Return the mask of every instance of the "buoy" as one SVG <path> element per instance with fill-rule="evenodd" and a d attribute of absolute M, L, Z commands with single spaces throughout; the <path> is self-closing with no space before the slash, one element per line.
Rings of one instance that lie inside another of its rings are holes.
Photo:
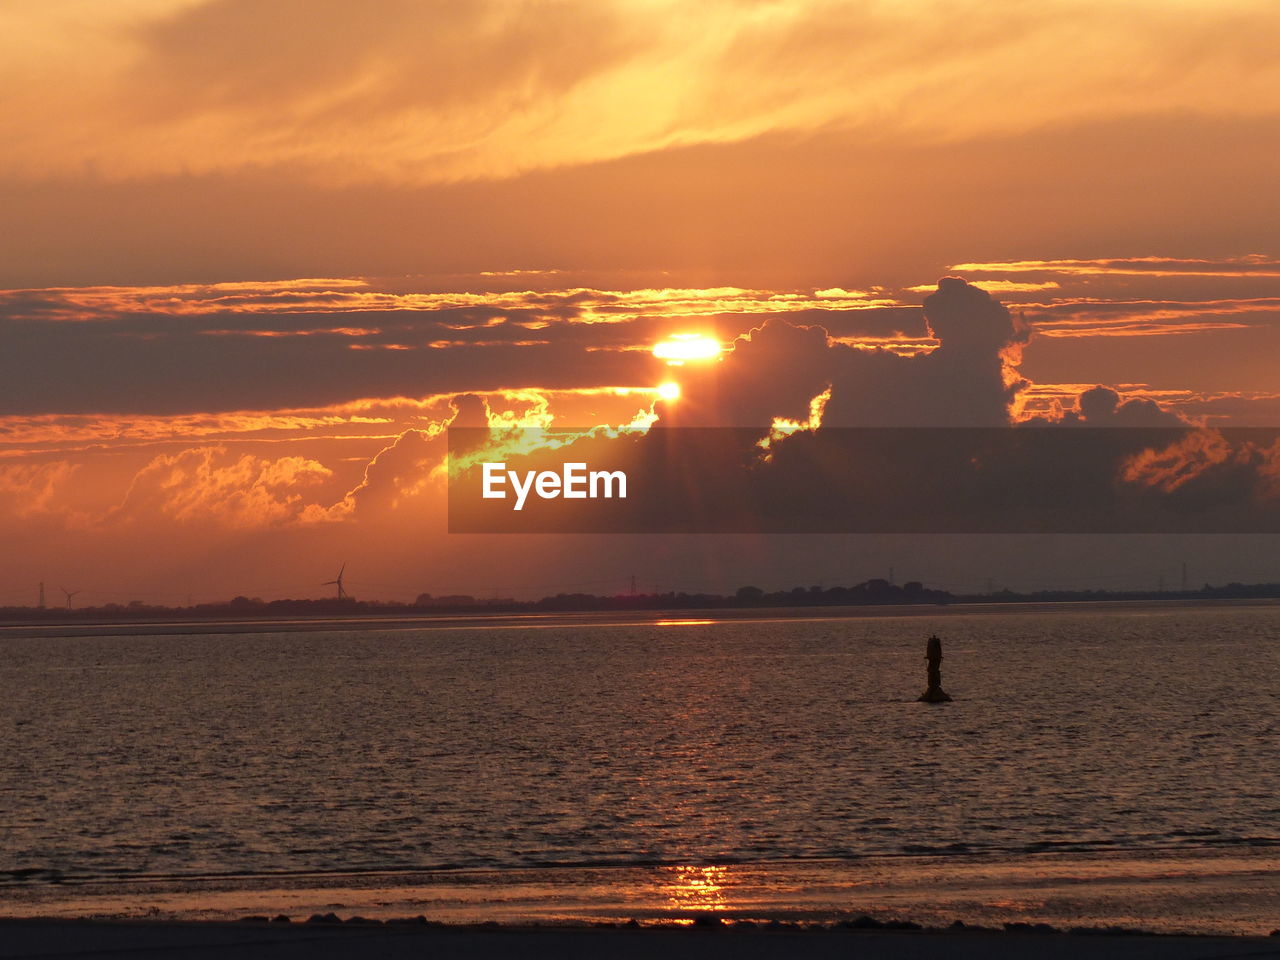
<path fill-rule="evenodd" d="M 925 658 L 927 662 L 927 690 L 918 698 L 918 702 L 933 703 L 943 703 L 952 701 L 952 697 L 942 689 L 940 668 L 943 657 L 940 639 L 935 635 L 931 635 L 927 642 Z"/>

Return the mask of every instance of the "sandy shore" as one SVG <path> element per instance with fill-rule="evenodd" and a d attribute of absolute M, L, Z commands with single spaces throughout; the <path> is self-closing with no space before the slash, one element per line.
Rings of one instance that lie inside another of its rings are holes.
<path fill-rule="evenodd" d="M 870 931 L 842 929 L 667 929 L 476 927 L 428 927 L 409 925 L 327 925 L 323 924 L 0 921 L 0 958 L 69 957 L 147 958 L 233 956 L 240 960 L 264 958 L 402 958 L 416 957 L 503 958 L 573 957 L 659 958 L 663 960 L 772 957 L 826 958 L 849 957 L 909 960 L 936 958 L 1036 958 L 1040 960 L 1087 957 L 1091 960 L 1204 960 L 1233 957 L 1280 957 L 1280 938 L 1245 938 L 997 932 Z"/>
<path fill-rule="evenodd" d="M 917 856 L 750 864 L 464 870 L 170 878 L 39 879 L 0 887 L 0 918 L 9 919 L 228 922 L 254 915 L 287 916 L 296 923 L 316 914 L 356 915 L 379 920 L 420 915 L 457 926 L 496 921 L 506 927 L 560 922 L 584 927 L 596 922 L 674 923 L 712 914 L 725 919 L 835 924 L 865 915 L 882 922 L 912 920 L 925 927 L 944 928 L 957 921 L 999 929 L 1006 923 L 1048 924 L 1063 931 L 1080 926 L 1208 936 L 1265 935 L 1280 925 L 1280 860 L 1274 847 L 1037 854 L 1005 859 L 977 856 Z"/>

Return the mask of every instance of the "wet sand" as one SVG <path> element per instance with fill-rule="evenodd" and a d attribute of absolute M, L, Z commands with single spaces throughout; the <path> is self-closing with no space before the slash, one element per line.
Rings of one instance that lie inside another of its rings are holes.
<path fill-rule="evenodd" d="M 870 931 L 842 929 L 762 929 L 472 928 L 395 925 L 308 925 L 259 923 L 66 922 L 0 921 L 0 958 L 69 957 L 157 958 L 234 956 L 238 960 L 365 957 L 516 958 L 557 957 L 660 958 L 664 960 L 773 957 L 821 958 L 850 957 L 908 960 L 1036 957 L 1041 960 L 1088 957 L 1092 960 L 1207 960 L 1211 958 L 1280 956 L 1280 938 L 1241 938 L 993 932 Z"/>
<path fill-rule="evenodd" d="M 1280 926 L 1280 847 L 1130 851 L 1048 852 L 1011 859 L 961 855 L 884 857 L 856 860 L 707 865 L 574 867 L 164 878 L 46 879 L 0 887 L 0 918 L 74 921 L 82 919 L 229 922 L 256 915 L 285 915 L 296 923 L 318 913 L 383 920 L 420 915 L 449 924 L 623 923 L 674 924 L 712 915 L 727 920 L 782 921 L 834 925 L 866 915 L 881 923 L 906 920 L 941 929 L 957 921 L 1000 929 L 1006 923 L 1047 924 L 1062 930 L 1078 927 L 1120 927 L 1164 934 L 1263 935 Z"/>

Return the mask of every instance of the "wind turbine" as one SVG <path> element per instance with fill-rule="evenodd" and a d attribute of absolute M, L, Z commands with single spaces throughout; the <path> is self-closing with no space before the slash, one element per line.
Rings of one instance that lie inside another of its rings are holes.
<path fill-rule="evenodd" d="M 74 596 L 78 594 L 82 590 L 69 591 L 64 587 L 60 587 L 66 598 L 66 606 L 68 610 L 72 609 L 72 600 Z"/>
<path fill-rule="evenodd" d="M 345 570 L 345 562 L 344 562 L 335 580 L 323 582 L 322 585 L 336 585 L 337 589 L 337 598 L 340 600 L 347 597 L 343 583 L 343 574 Z"/>

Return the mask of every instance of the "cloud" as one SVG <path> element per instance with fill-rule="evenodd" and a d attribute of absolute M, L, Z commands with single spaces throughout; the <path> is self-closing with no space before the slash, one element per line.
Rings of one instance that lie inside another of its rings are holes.
<path fill-rule="evenodd" d="M 995 426 L 1007 424 L 1026 382 L 1017 373 L 1022 348 L 1032 335 L 1022 321 L 988 293 L 956 276 L 940 279 L 936 291 L 924 299 L 924 315 L 929 333 L 938 341 L 937 350 L 910 358 L 860 354 L 846 355 L 841 377 L 835 383 L 825 422 L 835 425 L 926 426 Z"/>
<path fill-rule="evenodd" d="M 395 395 L 424 398 L 528 388 L 564 393 L 608 384 L 647 390 L 669 374 L 649 355 L 652 344 L 674 333 L 696 332 L 728 343 L 774 316 L 826 331 L 826 346 L 846 347 L 879 359 L 863 362 L 842 394 L 871 393 L 857 402 L 864 418 L 877 409 L 908 410 L 913 396 L 878 405 L 874 393 L 901 391 L 906 368 L 893 367 L 884 354 L 912 357 L 935 352 L 940 345 L 921 307 L 901 304 L 875 289 L 606 288 L 440 291 L 427 279 L 322 279 L 135 287 L 51 288 L 0 292 L 0 319 L 14 332 L 0 368 L 11 389 L 0 400 L 4 443 L 41 438 L 160 438 L 185 431 L 219 440 L 225 432 L 281 434 L 293 426 L 331 433 L 350 427 L 367 434 L 397 435 L 409 426 L 384 413 L 359 414 L 345 405 Z M 1068 297 L 1049 303 L 1023 303 L 1014 310 L 1043 339 L 1034 360 L 1054 357 L 1057 346 L 1111 336 L 1116 347 L 1139 336 L 1241 335 L 1239 350 L 1253 357 L 1264 346 L 1244 333 L 1266 336 L 1279 328 L 1280 300 L 1274 297 L 1150 300 Z M 935 377 L 992 379 L 975 368 L 992 344 L 979 343 L 980 325 L 962 333 L 927 366 Z M 1081 361 L 1062 362 L 1035 376 L 1119 381 L 1126 373 L 1110 348 Z M 995 336 L 1010 338 L 1001 355 L 1001 377 L 1012 377 L 1027 330 L 1010 335 L 997 317 Z M 826 376 L 807 376 L 801 378 L 785 416 L 804 418 L 808 399 L 821 389 Z M 1200 395 L 1233 387 L 1231 362 L 1214 363 L 1222 383 L 1194 383 Z M 931 388 L 917 384 L 907 393 L 927 398 Z M 1174 389 L 1182 375 L 1175 369 L 1163 386 Z M 741 370 L 751 351 L 744 347 L 733 367 Z M 1148 367 L 1135 367 L 1138 377 L 1154 378 Z M 770 349 L 787 349 L 782 334 Z M 1162 365 L 1184 366 L 1178 356 Z"/>
<path fill-rule="evenodd" d="M 11 456 L 36 447 L 43 449 L 70 447 L 108 446 L 115 449 L 161 442 L 219 441 L 232 439 L 274 441 L 300 436 L 315 437 L 385 436 L 394 424 L 415 418 L 435 405 L 447 402 L 447 397 L 428 397 L 412 401 L 402 398 L 357 401 L 323 408 L 217 412 L 171 416 L 107 416 L 90 413 L 0 417 L 0 456 Z"/>
<path fill-rule="evenodd" d="M 370 460 L 358 485 L 328 511 L 330 518 L 341 519 L 379 516 L 413 507 L 424 510 L 443 493 L 443 479 L 434 473 L 446 457 L 445 431 L 447 427 L 487 428 L 494 417 L 485 399 L 474 394 L 466 394 L 453 398 L 449 417 L 421 430 L 407 430 Z"/>
<path fill-rule="evenodd" d="M 386 280 L 329 278 L 152 287 L 47 288 L 0 292 L 0 320 L 15 332 L 0 367 L 11 390 L 0 398 L 0 415 L 24 416 L 19 433 L 43 417 L 68 424 L 88 410 L 102 412 L 100 429 L 138 435 L 163 414 L 204 432 L 211 416 L 247 410 L 304 418 L 366 397 L 425 397 L 521 388 L 552 390 L 591 389 L 607 383 L 643 390 L 667 375 L 649 354 L 652 344 L 674 333 L 699 333 L 728 343 L 773 315 L 826 331 L 828 345 L 911 358 L 940 347 L 920 307 L 901 304 L 876 289 L 645 288 L 483 289 L 439 291 L 428 278 Z M 1280 301 L 1276 297 L 1216 298 L 1195 301 L 1071 298 L 1020 304 L 1015 311 L 1043 339 L 1035 360 L 1055 356 L 1055 346 L 1097 338 L 1123 340 L 1160 335 L 1240 335 L 1238 350 L 1254 357 L 1265 345 L 1255 339 L 1279 329 Z M 1124 375 L 1106 351 L 1039 372 L 1044 379 L 1120 380 Z M 974 355 L 958 367 L 945 361 L 966 348 L 956 338 L 931 364 L 935 376 L 947 369 L 969 377 Z M 860 366 L 869 390 L 881 375 L 892 383 L 902 371 L 883 362 Z M 1021 365 L 1012 338 L 1001 358 L 1005 376 Z M 1224 359 L 1218 391 L 1235 388 Z M 493 279 L 453 278 L 458 284 L 493 283 Z M 809 377 L 800 393 L 821 389 Z M 786 416 L 805 416 L 803 403 Z M 1175 371 L 1165 388 L 1179 385 Z M 1154 378 L 1146 366 L 1137 375 Z"/>
<path fill-rule="evenodd" d="M 662 423 L 683 426 L 761 426 L 767 430 L 776 418 L 805 420 L 813 398 L 830 388 L 822 423 L 833 426 L 992 426 L 1008 424 L 1014 401 L 1027 384 L 1015 373 L 1021 350 L 1031 332 L 1010 311 L 984 291 L 958 278 L 944 278 L 923 304 L 926 332 L 936 342 L 904 356 L 886 346 L 878 348 L 830 337 L 824 327 L 771 319 L 736 341 L 721 363 L 680 373 L 683 397 L 660 407 Z"/>
<path fill-rule="evenodd" d="M 648 355 L 654 341 L 690 329 L 728 340 L 767 315 L 819 316 L 838 334 L 885 338 L 921 329 L 919 308 L 905 308 L 883 295 L 852 291 L 759 290 L 739 287 L 440 291 L 413 289 L 410 281 L 317 279 L 273 282 L 133 287 L 52 288 L 0 291 L 0 321 L 18 334 L 0 360 L 0 375 L 15 388 L 0 398 L 0 415 L 97 412 L 138 414 L 236 411 L 247 407 L 297 409 L 331 406 L 368 396 L 446 394 L 528 387 L 562 389 L 653 385 L 661 366 Z"/>
<path fill-rule="evenodd" d="M 1075 409 L 1065 411 L 1060 407 L 1044 415 L 1026 417 L 1025 422 L 1030 425 L 1046 425 L 1101 427 L 1176 427 L 1189 425 L 1190 421 L 1179 413 L 1164 406 L 1155 398 L 1144 396 L 1122 396 L 1119 391 L 1105 385 L 1095 385 L 1079 392 L 1075 398 Z"/>
<path fill-rule="evenodd" d="M 1039 292 L 1060 289 L 1061 285 L 1058 281 L 1018 281 L 998 279 L 970 280 L 971 285 L 993 294 L 1005 295 L 1019 293 Z M 932 292 L 937 286 L 933 283 L 911 285 L 905 289 L 911 292 L 920 293 Z"/>
<path fill-rule="evenodd" d="M 324 407 L 230 411 L 166 416 L 150 415 L 120 416 L 87 413 L 0 417 L 0 458 L 16 458 L 55 450 L 94 453 L 108 450 L 115 452 L 165 445 L 190 446 L 193 441 L 216 445 L 242 444 L 271 445 L 295 443 L 315 445 L 327 442 L 342 445 L 349 441 L 390 441 L 407 429 L 431 429 L 451 416 L 456 394 L 430 394 L 420 397 L 363 398 Z M 624 425 L 651 404 L 654 387 L 601 387 L 554 390 L 538 388 L 501 389 L 479 393 L 496 417 L 524 419 L 535 406 L 548 420 L 575 425 Z"/>
<path fill-rule="evenodd" d="M 316 503 L 305 501 L 303 492 L 318 486 L 331 477 L 333 472 L 318 462 L 301 457 L 262 458 L 246 454 L 234 458 L 223 447 L 199 447 L 173 455 L 159 455 L 137 473 L 122 503 L 102 520 L 105 524 L 154 522 L 159 521 L 237 529 L 273 527 L 309 519 L 319 519 Z"/>
<path fill-rule="evenodd" d="M 1127 459 L 1121 467 L 1121 479 L 1134 486 L 1160 492 L 1189 505 L 1280 501 L 1280 441 L 1274 440 L 1274 431 L 1266 431 L 1259 440 L 1243 435 L 1246 431 L 1196 430 L 1167 445 L 1145 449 Z"/>
<path fill-rule="evenodd" d="M 79 465 L 63 460 L 40 463 L 20 463 L 0 465 L 0 506 L 5 508 L 3 512 L 22 518 L 30 518 L 58 513 L 62 495 L 67 482 L 77 470 Z"/>
<path fill-rule="evenodd" d="M 65 4 L 45 0 L 13 0 L 5 6 L 0 57 L 9 94 L 0 113 L 12 171 L 24 177 L 100 175 L 113 178 L 261 168 L 302 170 L 317 178 L 419 182 L 509 175 L 518 171 L 632 155 L 680 144 L 741 141 L 771 132 L 851 128 L 867 136 L 938 140 L 1143 113 L 1270 114 L 1277 109 L 1276 63 L 1264 40 L 1280 31 L 1280 16 L 1267 2 L 1183 5 L 1155 31 L 1151 21 L 1168 11 L 1152 0 L 1125 5 L 1051 0 L 1033 5 L 946 0 L 928 5 L 787 0 L 749 4 L 732 0 L 663 0 L 642 5 L 619 0 L 373 0 L 357 6 L 335 0 L 199 0 L 79 6 L 71 18 Z M 1143 63 L 1141 83 L 1133 78 L 1133 62 Z"/>
<path fill-rule="evenodd" d="M 879 293 L 836 288 L 814 291 L 752 289 L 732 286 L 698 288 L 648 287 L 621 290 L 580 287 L 528 289 L 482 289 L 493 282 L 483 274 L 451 278 L 466 289 L 434 291 L 430 277 L 393 280 L 338 278 L 152 286 L 82 286 L 0 291 L 0 308 L 14 321 L 118 321 L 129 318 L 143 325 L 148 316 L 177 319 L 215 316 L 224 319 L 223 329 L 199 326 L 205 333 L 259 335 L 309 335 L 329 331 L 308 329 L 316 316 L 377 315 L 435 314 L 454 322 L 451 329 L 489 328 L 512 322 L 611 324 L 651 316 L 702 318 L 731 313 L 752 314 L 790 313 L 807 310 L 836 311 L 864 310 L 895 305 L 895 301 Z M 329 329 L 356 337 L 367 333 L 356 317 Z M 263 330 L 258 325 L 267 317 L 279 329 Z M 426 289 L 411 289 L 415 281 Z"/>
<path fill-rule="evenodd" d="M 1203 395 L 1190 392 L 1184 397 L 1173 401 L 1181 408 L 1185 408 L 1189 417 L 1211 424 L 1250 426 L 1264 426 L 1280 424 L 1280 395 L 1273 392 L 1254 392 L 1236 391 Z"/>
<path fill-rule="evenodd" d="M 1193 431 L 1174 443 L 1160 450 L 1148 449 L 1129 458 L 1122 467 L 1122 477 L 1126 482 L 1143 485 L 1168 493 L 1182 488 L 1213 470 L 1236 459 L 1232 445 L 1216 430 Z"/>
<path fill-rule="evenodd" d="M 1122 276 L 1172 278 L 1181 277 L 1246 278 L 1280 276 L 1280 261 L 1262 253 L 1244 256 L 1216 259 L 1180 258 L 1152 256 L 1148 257 L 1073 259 L 1021 260 L 958 263 L 951 265 L 950 270 L 971 272 L 1023 273 L 1086 277 Z"/>
<path fill-rule="evenodd" d="M 444 452 L 443 444 L 437 440 L 439 434 L 421 430 L 409 430 L 402 434 L 389 446 L 380 451 L 366 466 L 362 480 L 342 501 L 330 508 L 329 515 L 335 519 L 346 519 L 367 513 L 382 513 L 398 509 L 410 502 L 418 501 L 429 486 L 431 471 L 440 461 Z"/>
<path fill-rule="evenodd" d="M 1175 413 L 1163 409 L 1157 401 L 1147 398 L 1131 398 L 1122 400 L 1117 391 L 1104 386 L 1096 386 L 1081 393 L 1078 399 L 1078 413 L 1080 421 L 1085 425 L 1146 427 L 1182 425 L 1185 421 Z"/>
<path fill-rule="evenodd" d="M 1025 303 L 1021 308 L 1038 335 L 1054 338 L 1116 337 L 1185 335 L 1226 330 L 1245 330 L 1253 326 L 1280 326 L 1280 299 L 1272 297 L 1254 298 L 1190 300 L 1186 301 L 1149 300 L 1104 300 L 1096 298 L 1066 298 L 1050 303 Z"/>

